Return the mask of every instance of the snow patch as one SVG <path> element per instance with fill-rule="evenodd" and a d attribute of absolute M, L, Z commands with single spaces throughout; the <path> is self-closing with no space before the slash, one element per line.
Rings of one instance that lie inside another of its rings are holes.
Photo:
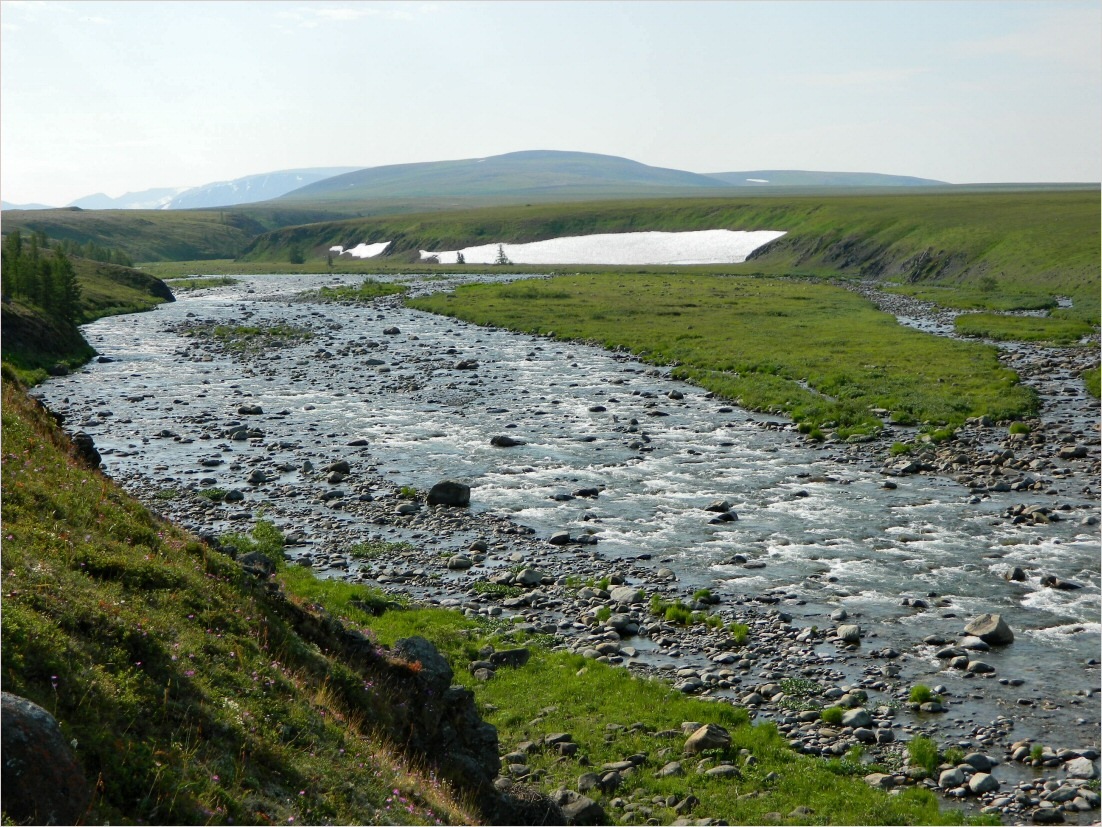
<path fill-rule="evenodd" d="M 462 253 L 467 264 L 492 264 L 497 260 L 499 245 L 510 262 L 518 264 L 579 264 L 672 265 L 741 263 L 756 249 L 784 235 L 785 231 L 753 231 L 703 230 L 682 232 L 645 232 L 602 234 L 564 237 L 522 244 L 489 244 L 448 251 L 420 251 L 422 261 L 435 256 L 440 263 L 449 264 L 457 263 L 457 254 Z"/>
<path fill-rule="evenodd" d="M 769 179 L 751 178 L 747 178 L 746 181 L 752 183 L 769 183 Z"/>
<path fill-rule="evenodd" d="M 329 252 L 339 255 L 347 255 L 353 258 L 363 259 L 375 257 L 385 251 L 391 242 L 385 241 L 371 244 L 361 243 L 355 247 L 345 250 L 341 245 L 336 245 L 329 248 Z"/>

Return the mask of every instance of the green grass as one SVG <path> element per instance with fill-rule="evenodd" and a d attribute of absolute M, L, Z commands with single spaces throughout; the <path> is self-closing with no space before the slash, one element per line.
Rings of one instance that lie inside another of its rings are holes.
<path fill-rule="evenodd" d="M 678 365 L 673 373 L 750 409 L 789 415 L 813 437 L 829 430 L 840 437 L 876 431 L 882 423 L 869 410 L 887 408 L 896 422 L 957 426 L 970 416 L 989 415 L 996 419 L 1019 418 L 1036 410 L 1035 394 L 1019 384 L 1016 374 L 1000 366 L 994 347 L 949 340 L 903 327 L 862 298 L 842 288 L 803 281 L 694 275 L 623 275 L 606 273 L 502 285 L 476 285 L 409 301 L 411 306 L 484 324 L 626 348 L 653 363 Z"/>
<path fill-rule="evenodd" d="M 972 285 L 916 284 L 899 284 L 886 286 L 887 292 L 909 296 L 947 308 L 969 311 L 986 310 L 999 312 L 1029 310 L 1050 310 L 1058 306 L 1054 297 L 1041 292 L 1019 290 L 1009 291 L 1000 288 L 996 280 L 992 279 L 982 284 Z"/>
<path fill-rule="evenodd" d="M 939 755 L 937 744 L 931 739 L 920 735 L 907 742 L 907 749 L 911 764 L 924 769 L 931 775 L 935 775 L 939 761 Z"/>
<path fill-rule="evenodd" d="M 58 718 L 65 741 L 73 741 L 87 781 L 99 787 L 87 821 L 119 823 L 431 823 L 438 817 L 469 824 L 473 817 L 432 780 L 414 770 L 374 731 L 387 720 L 395 700 L 370 684 L 385 661 L 349 663 L 297 634 L 286 613 L 231 560 L 156 518 L 107 479 L 78 465 L 52 419 L 6 378 L 3 384 L 3 546 L 2 680 L 5 690 L 31 699 Z"/>
<path fill-rule="evenodd" d="M 986 313 L 970 313 L 957 316 L 954 324 L 957 332 L 965 336 L 985 338 L 1000 341 L 1042 342 L 1063 345 L 1074 344 L 1092 333 L 1095 328 L 1089 323 L 1081 320 L 1053 317 L 1014 316 Z"/>
<path fill-rule="evenodd" d="M 195 277 L 175 278 L 164 281 L 174 293 L 223 286 L 228 286 L 239 282 L 235 279 L 225 276 L 217 276 L 213 277 Z"/>
<path fill-rule="evenodd" d="M 1096 367 L 1085 371 L 1082 376 L 1088 392 L 1096 398 L 1102 397 L 1102 370 Z"/>

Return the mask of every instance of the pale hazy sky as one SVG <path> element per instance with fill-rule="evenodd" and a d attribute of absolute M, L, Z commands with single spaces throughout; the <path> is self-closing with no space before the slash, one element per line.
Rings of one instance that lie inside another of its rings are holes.
<path fill-rule="evenodd" d="M 817 2 L 506 2 L 59 2 L 0 1 L 0 193 L 6 201 L 62 204 L 99 191 L 112 196 L 159 186 L 191 186 L 280 169 L 315 166 L 363 166 L 476 157 L 527 149 L 577 150 L 624 156 L 648 164 L 704 172 L 773 168 L 883 172 L 964 182 L 1102 181 L 1102 2 L 821 1 Z"/>

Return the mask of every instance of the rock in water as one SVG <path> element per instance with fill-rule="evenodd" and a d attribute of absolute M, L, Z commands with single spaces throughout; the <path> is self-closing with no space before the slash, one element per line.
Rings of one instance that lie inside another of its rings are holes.
<path fill-rule="evenodd" d="M 494 446 L 503 448 L 521 446 L 527 444 L 522 440 L 516 439 L 506 435 L 500 435 L 492 438 L 490 442 Z"/>
<path fill-rule="evenodd" d="M 837 627 L 837 637 L 846 643 L 859 643 L 861 638 L 861 630 L 859 625 L 853 624 L 844 624 Z"/>
<path fill-rule="evenodd" d="M 965 633 L 979 638 L 990 645 L 1005 645 L 1013 642 L 1015 635 L 999 614 L 985 613 L 972 620 L 965 628 Z"/>
<path fill-rule="evenodd" d="M 3 691 L 0 727 L 3 758 L 2 781 L 2 807 L 5 814 L 18 823 L 51 824 L 76 824 L 84 814 L 90 799 L 90 792 L 82 771 L 69 745 L 64 739 L 57 721 L 44 709 L 26 699 Z"/>
<path fill-rule="evenodd" d="M 467 507 L 470 502 L 470 486 L 449 479 L 437 483 L 430 489 L 427 498 L 428 505 L 439 505 L 459 507 Z"/>

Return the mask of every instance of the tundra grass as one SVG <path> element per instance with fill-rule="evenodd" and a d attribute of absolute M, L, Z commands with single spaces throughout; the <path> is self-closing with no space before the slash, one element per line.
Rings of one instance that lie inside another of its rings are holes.
<path fill-rule="evenodd" d="M 392 295 L 404 292 L 405 288 L 400 285 L 380 282 L 366 277 L 360 284 L 355 286 L 323 287 L 316 291 L 314 295 L 318 301 L 367 301 L 387 295 Z"/>
<path fill-rule="evenodd" d="M 876 431 L 882 422 L 870 409 L 887 409 L 896 423 L 956 426 L 973 416 L 988 415 L 996 419 L 1020 418 L 1036 411 L 1036 395 L 1020 384 L 1017 375 L 999 365 L 995 347 L 945 339 L 906 328 L 853 292 L 836 287 L 794 280 L 697 276 L 626 276 L 607 274 L 493 285 L 473 285 L 448 293 L 410 300 L 410 306 L 478 323 L 626 348 L 650 362 L 676 365 L 675 374 L 750 409 L 792 416 L 807 432 L 832 430 L 840 437 Z"/>
<path fill-rule="evenodd" d="M 278 576 L 288 590 L 322 606 L 331 614 L 370 631 L 382 645 L 415 634 L 433 641 L 453 666 L 456 681 L 471 688 L 486 719 L 497 727 L 503 752 L 525 742 L 540 744 L 547 735 L 566 731 L 579 746 L 579 754 L 567 761 L 553 748 L 541 747 L 523 759 L 535 774 L 524 782 L 548 793 L 562 787 L 576 788 L 579 775 L 634 755 L 645 755 L 643 766 L 617 791 L 590 791 L 615 820 L 672 822 L 681 815 L 665 802 L 670 795 L 680 801 L 691 794 L 698 798 L 693 817 L 722 819 L 733 824 L 768 824 L 771 812 L 786 815 L 801 805 L 811 808 L 813 824 L 962 824 L 960 812 L 940 809 L 934 794 L 917 788 L 895 797 L 871 788 L 860 777 L 875 769 L 857 762 L 830 762 L 794 754 L 773 724 L 751 725 L 746 710 L 726 704 L 688 698 L 660 681 L 633 676 L 628 670 L 548 648 L 543 642 L 509 630 L 507 621 L 468 618 L 458 612 L 436 608 L 394 607 L 377 616 L 364 607 L 382 594 L 366 586 L 315 578 L 308 569 L 284 565 Z M 532 654 L 528 664 L 519 668 L 500 668 L 489 681 L 478 681 L 465 667 L 487 643 L 501 649 L 527 644 Z M 680 728 L 685 721 L 718 724 L 732 733 L 731 748 L 690 759 L 680 755 L 686 735 Z M 743 769 L 735 779 L 712 779 L 699 771 L 728 760 Z M 656 771 L 672 760 L 683 760 L 685 775 L 659 778 Z M 613 803 L 617 797 L 651 811 L 625 810 Z M 744 767 L 748 753 L 755 761 Z"/>
<path fill-rule="evenodd" d="M 2 682 L 5 690 L 33 700 L 56 717 L 95 793 L 85 823 L 402 823 L 471 823 L 472 815 L 432 781 L 399 760 L 389 746 L 370 735 L 373 719 L 397 701 L 366 685 L 362 665 L 345 663 L 301 638 L 237 564 L 155 517 L 103 476 L 78 464 L 52 418 L 6 377 L 3 383 L 3 545 Z"/>
<path fill-rule="evenodd" d="M 957 316 L 954 322 L 955 329 L 960 335 L 1004 341 L 1040 342 L 1062 345 L 1075 344 L 1093 332 L 1094 328 L 1088 323 L 1079 320 L 1051 317 L 1019 316 L 985 313 L 969 313 Z"/>

